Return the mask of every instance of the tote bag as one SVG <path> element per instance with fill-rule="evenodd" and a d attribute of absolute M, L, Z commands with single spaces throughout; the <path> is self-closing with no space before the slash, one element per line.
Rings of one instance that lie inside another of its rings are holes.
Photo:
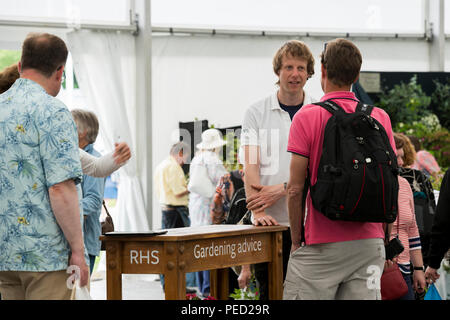
<path fill-rule="evenodd" d="M 190 177 L 188 185 L 188 191 L 198 194 L 203 197 L 209 198 L 213 197 L 215 191 L 215 187 L 212 182 L 208 175 L 206 165 L 202 164 L 192 165 L 191 163 L 190 172 Z"/>
<path fill-rule="evenodd" d="M 408 287 L 404 278 L 401 272 L 397 263 L 394 263 L 394 265 L 384 270 L 380 280 L 381 292 L 382 300 L 396 300 L 406 295 L 408 291 Z M 400 216 L 398 212 L 397 220 L 397 237 L 399 236 L 399 232 Z M 389 236 L 386 237 L 389 239 Z"/>
<path fill-rule="evenodd" d="M 92 298 L 88 289 L 87 286 L 81 287 L 80 288 L 79 280 L 76 280 L 76 281 L 72 289 L 70 300 L 92 300 Z"/>
<path fill-rule="evenodd" d="M 439 293 L 436 288 L 434 283 L 432 283 L 429 287 L 425 295 L 424 300 L 442 300 L 442 299 Z"/>
<path fill-rule="evenodd" d="M 408 287 L 398 266 L 395 262 L 394 265 L 384 270 L 384 271 L 380 280 L 381 284 L 381 292 L 382 300 L 395 300 L 400 298 L 404 296 L 408 291 Z"/>

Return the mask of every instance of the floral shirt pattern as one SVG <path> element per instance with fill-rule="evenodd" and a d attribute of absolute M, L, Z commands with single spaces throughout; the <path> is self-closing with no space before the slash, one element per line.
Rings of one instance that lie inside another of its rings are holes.
<path fill-rule="evenodd" d="M 47 94 L 41 86 L 29 79 L 18 79 L 10 89 L 0 96 L 0 271 L 52 271 L 67 269 L 69 254 L 69 247 L 52 211 L 49 200 L 48 189 L 55 184 L 72 179 L 78 184 L 81 180 L 82 174 L 79 156 L 77 131 L 70 112 L 63 103 Z"/>
<path fill-rule="evenodd" d="M 208 198 L 192 192 L 189 194 L 189 213 L 191 220 L 191 226 L 212 225 L 212 220 L 210 214 L 210 206 L 214 197 Z M 220 178 L 227 173 L 227 172 L 216 153 L 209 151 L 204 151 L 196 155 L 192 160 L 191 165 L 206 165 L 208 174 L 214 186 L 218 184 Z"/>

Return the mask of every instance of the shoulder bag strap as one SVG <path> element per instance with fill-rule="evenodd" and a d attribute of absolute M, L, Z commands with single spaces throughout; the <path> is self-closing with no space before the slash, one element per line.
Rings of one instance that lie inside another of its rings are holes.
<path fill-rule="evenodd" d="M 387 244 L 388 243 L 390 239 L 390 235 L 388 233 L 388 224 L 386 223 L 384 223 L 385 229 L 385 244 Z M 397 216 L 397 237 L 399 237 L 399 232 L 400 216 L 400 212 L 398 209 Z"/>
<path fill-rule="evenodd" d="M 305 233 L 305 224 L 306 206 L 307 194 L 310 188 L 311 183 L 310 182 L 309 166 L 308 165 L 307 172 L 307 176 L 305 180 L 303 193 L 302 198 L 302 206 L 304 213 L 302 213 L 301 226 L 301 243 L 306 244 Z"/>
<path fill-rule="evenodd" d="M 103 199 L 103 206 L 106 212 L 107 216 L 111 217 L 107 208 L 106 205 L 105 201 Z"/>

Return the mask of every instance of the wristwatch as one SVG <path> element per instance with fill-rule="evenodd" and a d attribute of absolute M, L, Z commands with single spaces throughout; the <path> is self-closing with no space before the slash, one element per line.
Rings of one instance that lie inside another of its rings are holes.
<path fill-rule="evenodd" d="M 413 270 L 414 269 L 415 270 L 419 270 L 424 271 L 424 267 L 422 266 L 420 267 L 414 266 Z"/>

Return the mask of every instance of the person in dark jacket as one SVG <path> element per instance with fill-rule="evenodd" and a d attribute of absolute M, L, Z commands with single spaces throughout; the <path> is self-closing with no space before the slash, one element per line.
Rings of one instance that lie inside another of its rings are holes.
<path fill-rule="evenodd" d="M 432 228 L 429 258 L 429 265 L 426 270 L 425 275 L 427 282 L 430 283 L 434 282 L 441 276 L 436 272 L 440 267 L 442 259 L 446 253 L 450 248 L 450 169 L 446 171 L 446 172 L 442 181 L 436 212 Z"/>

